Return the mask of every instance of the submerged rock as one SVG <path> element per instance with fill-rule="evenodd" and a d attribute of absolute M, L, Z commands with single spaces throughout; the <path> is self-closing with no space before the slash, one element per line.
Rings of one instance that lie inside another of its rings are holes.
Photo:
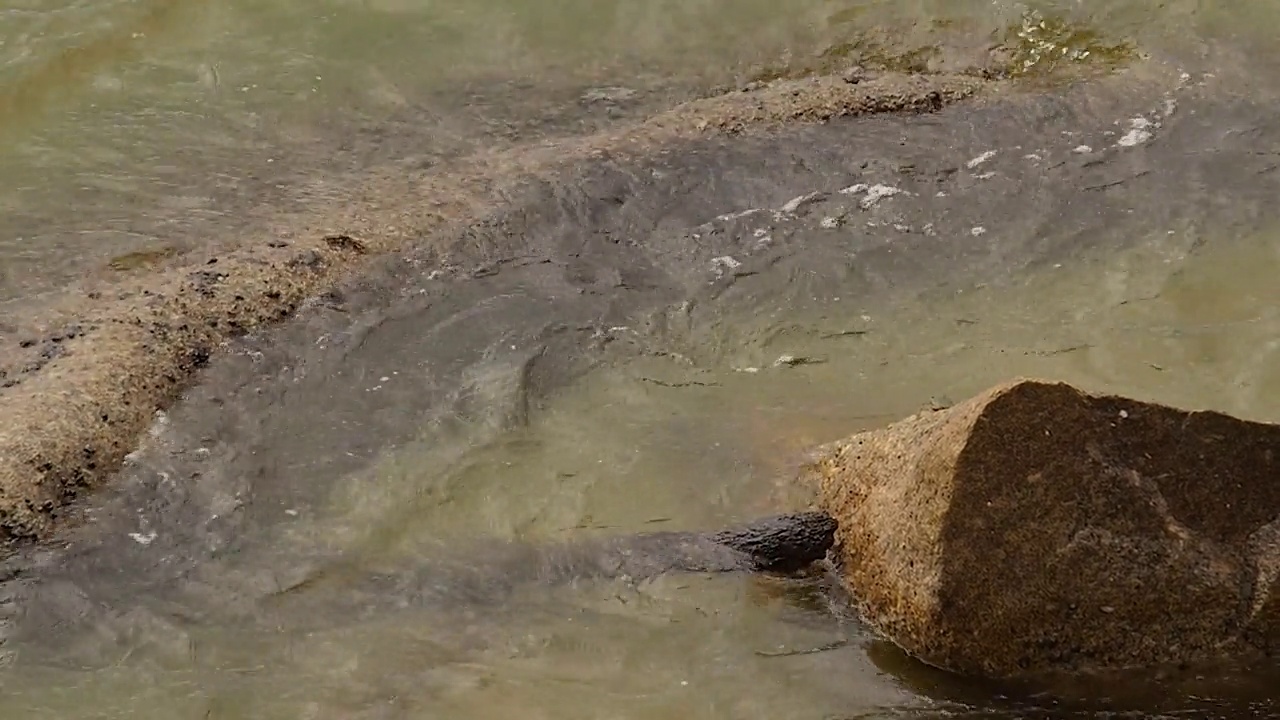
<path fill-rule="evenodd" d="M 578 581 L 617 580 L 639 583 L 670 573 L 709 573 L 759 572 L 785 575 L 797 573 L 826 558 L 834 543 L 838 523 L 822 511 L 803 511 L 764 517 L 741 525 L 717 531 L 663 531 L 583 538 L 564 543 L 536 544 L 499 541 L 479 542 L 467 551 L 452 546 L 452 557 L 429 561 L 419 560 L 409 572 L 369 573 L 357 568 L 327 566 L 304 572 L 298 580 L 267 597 L 269 607 L 281 603 L 294 628 L 322 617 L 322 628 L 337 614 L 355 620 L 374 617 L 395 609 L 418 606 L 479 608 L 501 605 L 523 587 L 567 585 Z M 321 593 L 313 592 L 318 586 L 338 581 Z M 305 611 L 298 602 L 312 601 Z"/>
<path fill-rule="evenodd" d="M 997 386 L 955 407 L 926 413 L 822 447 L 801 478 L 820 488 L 821 505 L 839 521 L 840 573 L 866 620 L 909 653 L 934 666 L 972 676 L 1010 677 L 1199 662 L 1280 651 L 1280 600 L 1273 584 L 1280 572 L 1280 426 L 1243 421 L 1215 412 L 1192 412 L 1120 397 L 1091 395 L 1063 383 L 1019 380 Z"/>

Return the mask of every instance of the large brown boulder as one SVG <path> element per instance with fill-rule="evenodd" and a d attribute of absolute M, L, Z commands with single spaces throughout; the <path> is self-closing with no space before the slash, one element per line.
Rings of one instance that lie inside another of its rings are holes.
<path fill-rule="evenodd" d="M 842 576 L 867 621 L 913 656 L 935 666 L 970 675 L 1007 678 L 1047 672 L 1128 668 L 1199 661 L 1280 650 L 1280 596 L 1272 586 L 1280 571 L 1280 426 L 1248 422 L 1214 412 L 1191 412 L 1120 397 L 1090 395 L 1063 383 L 1018 380 L 996 387 L 949 409 L 926 413 L 822 447 L 800 478 L 819 488 L 821 506 L 840 521 Z"/>

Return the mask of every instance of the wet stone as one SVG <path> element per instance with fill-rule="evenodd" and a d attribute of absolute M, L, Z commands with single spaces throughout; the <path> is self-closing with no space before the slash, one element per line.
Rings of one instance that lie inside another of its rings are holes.
<path fill-rule="evenodd" d="M 1217 412 L 1189 411 L 1122 397 L 1090 395 L 1064 383 L 1020 380 L 999 385 L 953 407 L 925 413 L 824 446 L 801 479 L 820 490 L 821 506 L 840 521 L 841 575 L 867 621 L 908 653 L 932 665 L 970 676 L 1009 678 L 1243 660 L 1280 651 L 1280 597 L 1274 585 L 1280 563 L 1280 426 L 1244 421 Z"/>

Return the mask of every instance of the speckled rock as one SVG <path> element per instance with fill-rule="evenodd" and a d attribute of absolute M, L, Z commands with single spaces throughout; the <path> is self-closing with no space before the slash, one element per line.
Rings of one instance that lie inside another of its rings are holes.
<path fill-rule="evenodd" d="M 1248 422 L 1213 412 L 1191 412 L 1120 397 L 1089 395 L 1066 384 L 1016 379 L 950 408 L 926 413 L 822 447 L 800 478 L 819 489 L 822 507 L 840 520 L 841 573 L 867 621 L 911 654 L 932 665 L 973 676 L 1008 677 L 1190 663 L 1280 651 L 1280 602 L 1273 584 L 1280 572 L 1280 426 Z"/>

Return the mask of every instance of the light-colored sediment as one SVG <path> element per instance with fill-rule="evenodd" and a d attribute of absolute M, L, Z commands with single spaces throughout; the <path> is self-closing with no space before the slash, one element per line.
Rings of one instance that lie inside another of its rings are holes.
<path fill-rule="evenodd" d="M 822 447 L 800 480 L 820 492 L 820 504 L 840 521 L 842 576 L 866 620 L 908 652 L 930 664 L 972 676 L 1007 677 L 1242 659 L 1280 650 L 1280 600 L 1274 585 L 1280 561 L 1280 426 L 1244 421 L 1214 412 L 1193 412 L 1121 397 L 1090 395 L 1064 383 L 1018 380 L 999 385 L 951 408 L 917 415 Z"/>
<path fill-rule="evenodd" d="M 163 273 L 129 279 L 109 288 L 76 288 L 51 307 L 37 326 L 44 336 L 0 347 L 0 408 L 0 534 L 9 540 L 46 536 L 65 504 L 115 471 L 159 410 L 174 400 L 204 362 L 229 337 L 274 323 L 292 314 L 305 301 L 375 256 L 407 246 L 453 222 L 478 217 L 506 184 L 529 175 L 544 176 L 599 155 L 643 154 L 658 146 L 711 133 L 732 133 L 874 113 L 929 112 L 995 87 L 995 83 L 964 75 L 903 75 L 888 73 L 853 85 L 837 77 L 779 81 L 752 92 L 737 92 L 684 105 L 645 121 L 586 137 L 537 144 L 472 156 L 445 171 L 418 175 L 371 175 L 358 202 L 318 218 L 287 218 L 288 241 L 267 230 L 262 239 L 216 257 L 198 256 Z"/>

